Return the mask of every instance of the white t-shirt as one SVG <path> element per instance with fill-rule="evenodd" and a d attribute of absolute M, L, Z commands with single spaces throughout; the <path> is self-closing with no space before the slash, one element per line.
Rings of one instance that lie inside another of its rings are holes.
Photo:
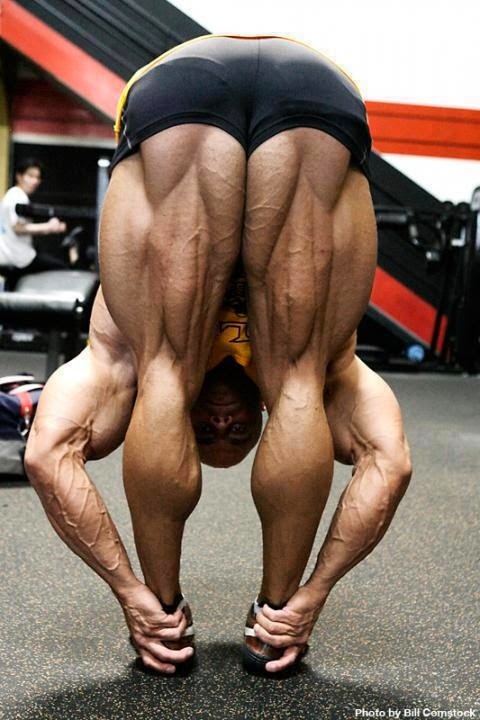
<path fill-rule="evenodd" d="M 0 264 L 7 265 L 11 265 L 20 268 L 25 267 L 31 263 L 36 255 L 31 235 L 18 234 L 12 229 L 18 222 L 28 222 L 23 218 L 18 216 L 15 210 L 15 206 L 19 203 L 28 204 L 29 200 L 28 196 L 20 187 L 14 186 L 7 191 L 0 204 Z"/>

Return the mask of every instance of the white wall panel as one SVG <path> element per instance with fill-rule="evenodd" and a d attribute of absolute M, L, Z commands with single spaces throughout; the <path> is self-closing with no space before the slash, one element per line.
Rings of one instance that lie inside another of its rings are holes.
<path fill-rule="evenodd" d="M 268 0 L 244 0 L 240 3 L 221 0 L 176 0 L 173 4 L 213 32 L 287 34 L 310 43 L 328 54 L 354 76 L 367 99 L 458 107 L 480 108 L 479 68 L 480 64 L 480 2 L 476 0 L 401 0 L 331 0 L 327 1 L 295 0 L 275 2 Z"/>
<path fill-rule="evenodd" d="M 263 34 L 286 34 L 309 43 L 330 56 L 350 73 L 359 85 L 366 100 L 476 109 L 480 109 L 480 0 L 399 0 L 395 3 L 390 0 L 294 0 L 275 2 L 268 0 L 244 0 L 240 3 L 221 0 L 173 0 L 176 6 L 214 33 Z M 394 155 L 385 155 L 386 159 L 441 199 L 468 200 L 473 188 L 480 183 L 480 162 L 474 161 Z"/>

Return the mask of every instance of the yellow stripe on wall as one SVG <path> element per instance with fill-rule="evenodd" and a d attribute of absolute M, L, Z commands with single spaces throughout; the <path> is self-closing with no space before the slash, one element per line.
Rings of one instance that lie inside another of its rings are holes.
<path fill-rule="evenodd" d="M 2 197 L 8 188 L 9 169 L 8 162 L 10 154 L 9 150 L 10 134 L 7 100 L 3 78 L 0 74 L 0 197 Z"/>

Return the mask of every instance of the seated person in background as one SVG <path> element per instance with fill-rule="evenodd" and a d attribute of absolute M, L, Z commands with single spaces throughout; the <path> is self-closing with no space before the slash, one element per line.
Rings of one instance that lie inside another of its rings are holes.
<path fill-rule="evenodd" d="M 66 229 L 66 224 L 55 217 L 41 223 L 30 222 L 16 213 L 16 204 L 29 204 L 29 198 L 38 188 L 42 180 L 42 167 L 36 160 L 28 159 L 17 166 L 15 176 L 16 184 L 7 191 L 0 204 L 0 265 L 10 266 L 16 269 L 12 274 L 12 281 L 18 279 L 21 275 L 55 269 L 64 269 L 68 266 L 64 261 L 44 251 L 37 251 L 33 246 L 33 237 L 64 233 Z"/>

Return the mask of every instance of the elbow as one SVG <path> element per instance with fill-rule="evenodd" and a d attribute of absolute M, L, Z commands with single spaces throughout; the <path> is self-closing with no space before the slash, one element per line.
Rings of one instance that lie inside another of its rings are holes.
<path fill-rule="evenodd" d="M 406 443 L 403 447 L 398 448 L 396 452 L 376 459 L 382 468 L 387 479 L 390 490 L 398 502 L 404 495 L 409 485 L 412 475 L 412 464 L 409 449 Z"/>
<path fill-rule="evenodd" d="M 24 466 L 25 472 L 30 483 L 39 494 L 43 488 L 46 488 L 51 480 L 53 469 L 53 460 L 51 448 L 42 447 L 38 442 L 32 442 L 28 441 L 24 459 Z"/>
<path fill-rule="evenodd" d="M 36 434 L 33 430 L 28 440 L 24 460 L 24 466 L 25 472 L 29 481 L 32 486 L 41 497 L 48 496 L 53 492 L 62 462 L 65 457 L 65 450 L 55 437 L 55 434 L 45 433 Z"/>
<path fill-rule="evenodd" d="M 410 453 L 408 446 L 406 446 L 403 452 L 399 454 L 396 463 L 396 474 L 398 490 L 401 495 L 406 491 L 410 482 L 412 475 L 412 465 Z"/>
<path fill-rule="evenodd" d="M 28 229 L 26 225 L 27 224 L 21 223 L 16 223 L 16 224 L 12 226 L 12 230 L 13 230 L 15 234 L 20 235 L 30 234 L 28 233 Z"/>
<path fill-rule="evenodd" d="M 403 467 L 401 476 L 403 485 L 407 488 L 410 482 L 412 475 L 413 469 L 409 453 L 408 456 Z"/>
<path fill-rule="evenodd" d="M 59 479 L 66 474 L 69 475 L 74 468 L 83 467 L 85 463 L 84 444 L 71 434 L 65 435 L 61 428 L 47 423 L 40 424 L 35 421 L 27 443 L 24 460 L 24 468 L 30 483 L 41 497 L 50 496 L 58 486 Z"/>

